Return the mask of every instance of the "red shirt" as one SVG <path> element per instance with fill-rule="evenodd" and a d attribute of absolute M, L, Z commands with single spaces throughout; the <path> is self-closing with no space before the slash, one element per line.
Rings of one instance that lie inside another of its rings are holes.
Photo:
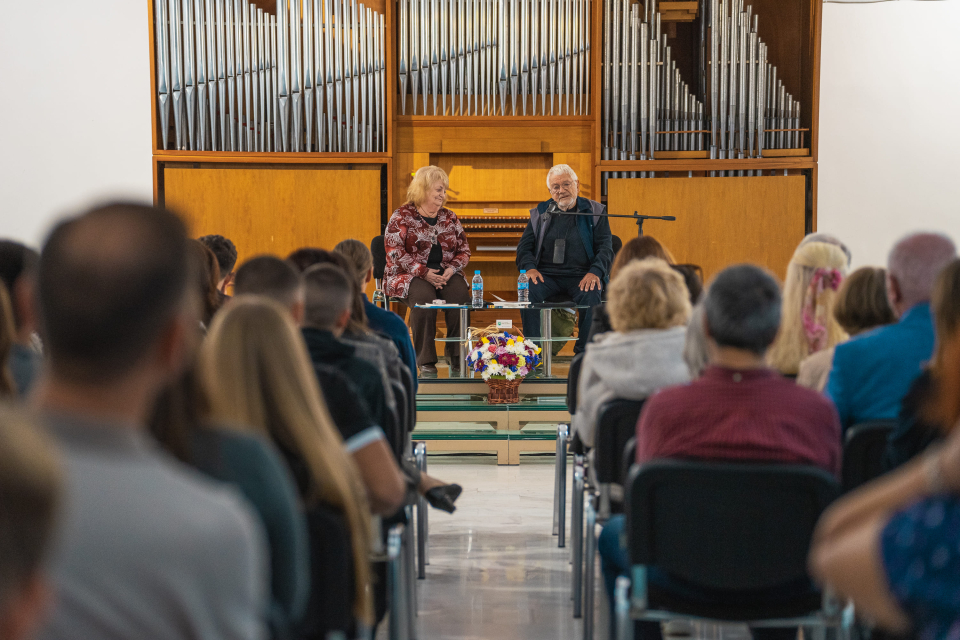
<path fill-rule="evenodd" d="M 824 396 L 795 384 L 769 369 L 739 371 L 712 366 L 705 370 L 701 378 L 688 384 L 664 389 L 654 395 L 646 402 L 637 424 L 637 463 L 660 458 L 693 458 L 697 459 L 767 461 L 815 465 L 839 476 L 841 468 L 841 428 L 835 407 Z"/>

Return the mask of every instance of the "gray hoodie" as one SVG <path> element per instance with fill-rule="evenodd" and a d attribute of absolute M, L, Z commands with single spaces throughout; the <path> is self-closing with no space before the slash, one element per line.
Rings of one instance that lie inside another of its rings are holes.
<path fill-rule="evenodd" d="M 598 413 L 603 404 L 613 399 L 643 400 L 661 388 L 690 382 L 690 373 L 683 357 L 686 333 L 686 326 L 665 329 L 643 329 L 626 333 L 612 332 L 599 335 L 596 342 L 588 344 L 582 366 L 578 387 L 577 413 L 572 417 L 572 427 L 586 446 L 593 447 Z"/>

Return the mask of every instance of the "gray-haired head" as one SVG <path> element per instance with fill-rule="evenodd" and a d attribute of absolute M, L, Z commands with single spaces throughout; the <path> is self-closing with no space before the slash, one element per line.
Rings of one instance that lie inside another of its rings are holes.
<path fill-rule="evenodd" d="M 930 300 L 936 279 L 942 269 L 950 262 L 957 257 L 956 246 L 950 238 L 940 233 L 922 232 L 908 235 L 900 239 L 893 247 L 888 255 L 887 268 L 890 285 L 889 295 L 892 306 L 901 313 L 913 306 Z"/>
<path fill-rule="evenodd" d="M 304 325 L 323 330 L 336 331 L 345 311 L 350 309 L 353 293 L 351 278 L 341 269 L 333 264 L 327 263 L 312 266 L 304 272 L 303 277 L 305 288 L 305 304 Z"/>
<path fill-rule="evenodd" d="M 706 330 L 717 345 L 746 350 L 759 355 L 765 353 L 776 337 L 781 320 L 781 291 L 774 277 L 759 267 L 747 264 L 730 266 L 718 274 L 710 285 L 703 304 L 706 318 Z"/>
<path fill-rule="evenodd" d="M 568 210 L 574 205 L 579 194 L 579 184 L 577 175 L 569 165 L 563 164 L 556 164 L 548 172 L 546 180 L 547 186 L 553 200 L 557 202 L 561 209 Z"/>
<path fill-rule="evenodd" d="M 848 247 L 838 238 L 830 234 L 817 232 L 819 233 L 812 233 L 804 237 L 801 241 L 798 246 L 802 246 L 811 242 L 820 242 L 834 245 L 840 248 L 845 255 L 847 260 L 847 266 L 850 266 L 852 259 L 852 255 Z"/>

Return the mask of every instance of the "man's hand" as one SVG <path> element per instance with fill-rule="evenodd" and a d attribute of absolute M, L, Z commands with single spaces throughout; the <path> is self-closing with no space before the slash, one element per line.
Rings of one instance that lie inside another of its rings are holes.
<path fill-rule="evenodd" d="M 536 284 L 544 281 L 542 274 L 536 269 L 531 269 L 526 271 L 530 284 Z"/>
<path fill-rule="evenodd" d="M 456 271 L 453 267 L 447 267 L 443 273 L 441 277 L 444 284 L 448 283 L 451 278 L 455 275 Z"/>
<path fill-rule="evenodd" d="M 422 278 L 438 289 L 443 287 L 446 283 L 442 275 L 440 275 L 438 270 L 434 269 L 428 269 L 426 274 Z"/>
<path fill-rule="evenodd" d="M 579 284 L 579 288 L 583 291 L 590 291 L 594 289 L 601 289 L 602 285 L 599 277 L 592 272 L 588 272 L 583 278 Z"/>

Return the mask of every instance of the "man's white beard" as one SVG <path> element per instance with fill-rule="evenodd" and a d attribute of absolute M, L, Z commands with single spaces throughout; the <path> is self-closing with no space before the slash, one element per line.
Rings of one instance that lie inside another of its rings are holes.
<path fill-rule="evenodd" d="M 563 200 L 558 200 L 558 205 L 561 209 L 566 210 L 570 209 L 574 207 L 576 203 L 576 196 L 572 196 L 568 198 Z"/>

